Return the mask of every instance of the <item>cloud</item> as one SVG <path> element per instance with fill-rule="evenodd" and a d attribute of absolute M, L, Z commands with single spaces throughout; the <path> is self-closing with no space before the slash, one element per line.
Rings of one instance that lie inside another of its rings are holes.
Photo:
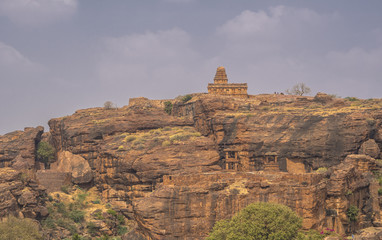
<path fill-rule="evenodd" d="M 117 38 L 109 38 L 104 40 L 103 45 L 104 46 L 98 66 L 98 76 L 106 87 L 121 86 L 125 89 L 136 89 L 130 90 L 133 95 L 141 94 L 159 97 L 167 96 L 174 97 L 168 94 L 185 92 L 193 83 L 198 74 L 194 67 L 199 65 L 200 55 L 192 48 L 190 35 L 186 32 L 177 28 L 164 31 L 148 32 L 141 34 L 133 34 L 124 36 Z"/>
<path fill-rule="evenodd" d="M 35 63 L 30 60 L 16 49 L 0 41 L 0 71 L 2 74 L 3 81 L 20 81 L 24 80 L 24 77 L 31 77 L 31 75 L 36 74 L 43 71 L 43 67 L 39 64 Z"/>
<path fill-rule="evenodd" d="M 230 82 L 248 82 L 250 94 L 281 92 L 299 82 L 304 82 L 315 92 L 322 91 L 343 96 L 377 97 L 382 89 L 378 76 L 382 76 L 382 43 L 372 49 L 368 46 L 358 46 L 349 42 L 350 47 L 338 45 L 338 39 L 349 37 L 341 32 L 342 17 L 336 13 L 324 14 L 308 9 L 279 6 L 256 12 L 247 10 L 217 27 L 215 33 L 204 37 L 202 46 L 187 32 L 178 28 L 162 31 L 126 35 L 121 37 L 105 39 L 98 63 L 98 76 L 106 90 L 121 86 L 118 91 L 124 91 L 132 96 L 172 97 L 174 93 L 205 92 L 207 83 L 212 81 L 217 66 L 226 66 Z M 374 29 L 374 36 L 379 36 Z"/>
<path fill-rule="evenodd" d="M 69 18 L 71 16 L 76 12 L 78 3 L 77 0 L 0 0 L 0 14 L 10 19 L 11 21 L 20 25 L 33 26 L 44 26 L 52 23 L 58 21 Z"/>
<path fill-rule="evenodd" d="M 277 6 L 269 9 L 255 12 L 247 10 L 218 27 L 215 34 L 215 39 L 220 51 L 213 57 L 232 69 L 231 76 L 241 82 L 248 82 L 252 93 L 259 93 L 279 91 L 283 91 L 298 82 L 304 82 L 315 91 L 324 91 L 345 96 L 352 95 L 360 97 L 377 97 L 382 89 L 379 78 L 382 74 L 382 65 L 381 42 L 377 47 L 372 49 L 368 46 L 359 46 L 352 42 L 348 36 L 344 35 L 341 26 L 342 18 L 338 13 L 324 14 L 308 9 Z M 348 44 L 338 45 L 342 38 Z M 374 36 L 378 35 L 374 30 Z"/>
<path fill-rule="evenodd" d="M 196 1 L 197 0 L 163 0 L 164 2 L 177 3 L 188 3 Z"/>

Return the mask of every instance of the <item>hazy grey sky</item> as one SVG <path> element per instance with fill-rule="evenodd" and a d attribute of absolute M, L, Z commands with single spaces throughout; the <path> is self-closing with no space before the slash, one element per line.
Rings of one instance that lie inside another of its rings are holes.
<path fill-rule="evenodd" d="M 306 83 L 315 93 L 321 91 L 345 97 L 352 96 L 363 98 L 380 98 L 382 89 L 382 1 L 378 0 L 322 0 L 318 1 L 298 0 L 283 1 L 223 0 L 0 0 L 0 134 L 30 126 L 45 125 L 50 118 L 70 115 L 77 109 L 101 106 L 108 99 L 120 106 L 127 105 L 129 97 L 170 98 L 189 93 L 207 92 L 207 83 L 212 82 L 217 66 L 225 66 L 230 82 L 247 82 L 250 94 L 281 92 L 300 82 Z"/>

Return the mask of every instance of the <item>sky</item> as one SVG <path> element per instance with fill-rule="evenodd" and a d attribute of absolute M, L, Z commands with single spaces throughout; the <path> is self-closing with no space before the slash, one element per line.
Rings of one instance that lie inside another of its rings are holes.
<path fill-rule="evenodd" d="M 73 114 L 78 109 L 100 107 L 108 100 L 120 107 L 127 105 L 130 98 L 143 96 L 152 99 L 167 99 L 190 93 L 207 92 L 207 83 L 212 82 L 217 67 L 225 66 L 230 83 L 248 83 L 248 94 L 283 92 L 298 83 L 304 83 L 312 89 L 312 94 L 323 92 L 343 97 L 353 96 L 360 98 L 381 98 L 382 86 L 382 0 L 361 1 L 357 0 L 279 0 L 107 0 L 0 0 L 0 135 L 16 130 L 42 125 L 49 132 L 47 124 L 49 119 Z"/>

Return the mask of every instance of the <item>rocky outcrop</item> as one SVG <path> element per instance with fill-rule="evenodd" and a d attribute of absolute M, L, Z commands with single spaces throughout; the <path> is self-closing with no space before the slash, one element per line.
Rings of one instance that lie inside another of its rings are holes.
<path fill-rule="evenodd" d="M 371 228 L 367 228 L 360 230 L 360 233 L 356 234 L 353 239 L 358 240 L 381 240 L 382 238 L 382 228 L 380 227 L 369 227 Z"/>
<path fill-rule="evenodd" d="M 193 94 L 192 99 L 186 102 L 175 99 L 171 100 L 173 107 L 170 116 L 162 109 L 167 100 L 153 101 L 144 98 L 132 100 L 132 105 L 116 109 L 97 108 L 80 110 L 70 116 L 49 120 L 50 132 L 43 134 L 43 127 L 30 128 L 0 136 L 0 218 L 10 214 L 34 218 L 42 218 L 48 214 L 44 204 L 45 190 L 34 181 L 47 186 L 49 192 L 60 190 L 61 186 L 69 183 L 95 185 L 104 198 L 136 224 L 136 229 L 128 234 L 128 239 L 203 239 L 217 220 L 228 218 L 250 203 L 261 201 L 278 202 L 289 206 L 303 218 L 304 229 L 328 227 L 339 233 L 351 232 L 362 228 L 381 225 L 378 197 L 378 184 L 371 172 L 378 172 L 381 164 L 372 158 L 379 158 L 382 145 L 382 100 L 336 99 L 326 94 L 319 93 L 314 98 L 276 94 L 251 96 L 245 99 L 203 94 Z M 36 145 L 42 140 L 53 144 L 58 155 L 58 161 L 51 164 L 51 169 L 39 170 L 40 166 L 36 161 Z M 247 159 L 248 167 L 239 166 L 237 172 L 225 169 L 228 157 L 233 161 Z M 346 213 L 350 206 L 354 206 L 360 211 L 356 222 L 349 221 Z M 277 159 L 270 172 L 265 166 L 269 153 Z"/>
<path fill-rule="evenodd" d="M 82 184 L 89 183 L 93 178 L 92 170 L 91 169 L 88 162 L 82 157 L 78 155 L 75 155 L 67 151 L 63 151 L 58 153 L 58 157 L 57 161 L 52 164 L 51 165 L 51 170 L 53 171 L 66 173 L 70 173 L 71 175 L 71 181 L 75 184 Z"/>
<path fill-rule="evenodd" d="M 31 179 L 25 174 L 11 168 L 0 168 L 0 218 L 7 217 L 5 216 L 11 215 L 23 217 L 34 218 L 40 219 L 45 217 L 49 214 L 45 204 L 44 200 L 46 196 L 45 189 L 39 186 L 35 181 Z"/>
<path fill-rule="evenodd" d="M 304 218 L 305 229 L 327 227 L 341 233 L 379 223 L 379 206 L 376 200 L 378 187 L 370 172 L 375 168 L 374 160 L 367 156 L 356 155 L 364 142 L 373 139 L 378 147 L 382 147 L 381 129 L 382 112 L 378 100 L 353 103 L 346 100 L 332 100 L 322 94 L 315 98 L 278 95 L 266 95 L 250 96 L 246 99 L 196 94 L 189 102 L 173 100 L 172 114 L 168 115 L 159 104 L 150 104 L 150 100 L 144 100 L 144 104 L 136 104 L 118 109 L 104 109 L 100 108 L 80 110 L 71 116 L 49 120 L 50 140 L 58 151 L 68 151 L 85 159 L 92 170 L 93 182 L 104 197 L 138 225 L 132 236 L 156 239 L 199 239 L 204 237 L 217 220 L 229 217 L 251 202 L 260 201 L 273 201 L 288 205 Z M 225 158 L 229 149 L 236 151 L 240 157 L 247 158 L 252 165 L 260 167 L 252 171 L 241 172 L 223 171 Z M 280 172 L 254 171 L 262 168 L 265 155 L 270 152 L 277 154 Z M 358 224 L 349 223 L 345 212 L 352 204 L 361 210 Z M 293 162 L 299 171 L 292 171 L 287 161 Z M 329 168 L 327 172 L 315 173 L 318 168 Z"/>
<path fill-rule="evenodd" d="M 43 133 L 43 127 L 39 127 L 35 128 L 25 128 L 24 131 L 17 131 L 6 134 L 0 137 L 0 167 L 12 167 L 18 170 L 35 168 L 36 163 L 35 160 L 35 155 L 37 143 L 41 140 L 41 137 Z"/>
<path fill-rule="evenodd" d="M 379 220 L 379 210 L 377 188 L 377 184 L 370 172 L 374 165 L 374 160 L 364 155 L 351 155 L 340 165 L 323 173 L 290 174 L 281 172 L 277 174 L 262 172 L 250 172 L 246 173 L 234 172 L 216 172 L 204 174 L 166 176 L 163 182 L 153 193 L 134 202 L 134 213 L 140 227 L 141 234 L 152 239 L 203 239 L 211 229 L 217 220 L 228 218 L 250 203 L 262 201 L 279 203 L 287 205 L 303 218 L 303 227 L 306 229 L 317 228 L 315 229 L 330 228 L 341 234 L 350 231 L 350 221 L 345 213 L 352 204 L 360 209 L 358 224 L 362 227 L 372 226 L 373 222 Z"/>
<path fill-rule="evenodd" d="M 249 153 L 249 157 L 253 159 L 261 159 L 268 152 L 278 152 L 282 170 L 286 170 L 285 159 L 297 159 L 305 164 L 307 168 L 316 169 L 320 167 L 329 167 L 340 163 L 347 155 L 357 153 L 362 143 L 368 139 L 375 137 L 376 133 L 381 127 L 382 112 L 380 107 L 375 109 L 365 108 L 355 109 L 347 104 L 343 106 L 327 106 L 317 105 L 313 98 L 305 98 L 304 104 L 296 104 L 300 101 L 287 96 L 279 96 L 279 100 L 273 96 L 268 99 L 260 95 L 246 100 L 221 97 L 202 96 L 186 104 L 180 103 L 174 105 L 173 114 L 177 116 L 188 116 L 193 118 L 196 128 L 202 133 L 213 137 L 220 150 L 228 148 L 239 148 Z M 378 139 L 377 144 L 382 145 Z M 221 150 L 219 155 L 223 155 Z"/>
<path fill-rule="evenodd" d="M 378 145 L 375 141 L 374 139 L 370 139 L 362 143 L 362 144 L 359 150 L 359 154 L 365 154 L 370 156 L 373 158 L 378 158 L 380 155 L 380 149 Z"/>

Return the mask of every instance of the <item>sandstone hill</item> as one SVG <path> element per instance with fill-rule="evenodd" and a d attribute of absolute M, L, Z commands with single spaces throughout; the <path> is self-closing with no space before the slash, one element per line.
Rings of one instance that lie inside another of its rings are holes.
<path fill-rule="evenodd" d="M 228 218 L 250 203 L 258 201 L 269 201 L 281 203 L 290 207 L 302 217 L 304 229 L 316 229 L 331 228 L 341 235 L 365 228 L 382 226 L 378 191 L 379 187 L 380 150 L 382 146 L 382 100 L 337 99 L 325 94 L 318 94 L 314 97 L 302 97 L 278 94 L 249 96 L 245 98 L 237 98 L 207 94 L 193 94 L 190 101 L 168 100 L 172 106 L 170 115 L 164 111 L 166 101 L 150 100 L 144 98 L 132 99 L 129 105 L 118 109 L 95 108 L 80 110 L 70 116 L 49 120 L 50 131 L 44 134 L 42 128 L 28 128 L 23 132 L 13 132 L 0 137 L 0 170 L 6 173 L 0 175 L 0 184 L 11 184 L 18 179 L 5 176 L 16 171 L 28 173 L 32 182 L 2 191 L 9 198 L 0 198 L 1 214 L 14 212 L 29 217 L 42 218 L 44 205 L 40 200 L 43 193 L 32 184 L 39 183 L 52 192 L 68 181 L 86 187 L 95 186 L 102 198 L 124 214 L 135 226 L 125 239 L 203 239 L 217 220 Z M 57 153 L 56 162 L 51 164 L 49 169 L 35 159 L 36 146 L 41 141 L 46 141 L 53 145 Z M 27 213 L 22 197 L 15 189 L 29 188 L 34 198 L 32 214 Z M 360 210 L 356 221 L 350 221 L 347 212 L 352 205 Z M 5 199 L 16 199 L 10 202 Z"/>

